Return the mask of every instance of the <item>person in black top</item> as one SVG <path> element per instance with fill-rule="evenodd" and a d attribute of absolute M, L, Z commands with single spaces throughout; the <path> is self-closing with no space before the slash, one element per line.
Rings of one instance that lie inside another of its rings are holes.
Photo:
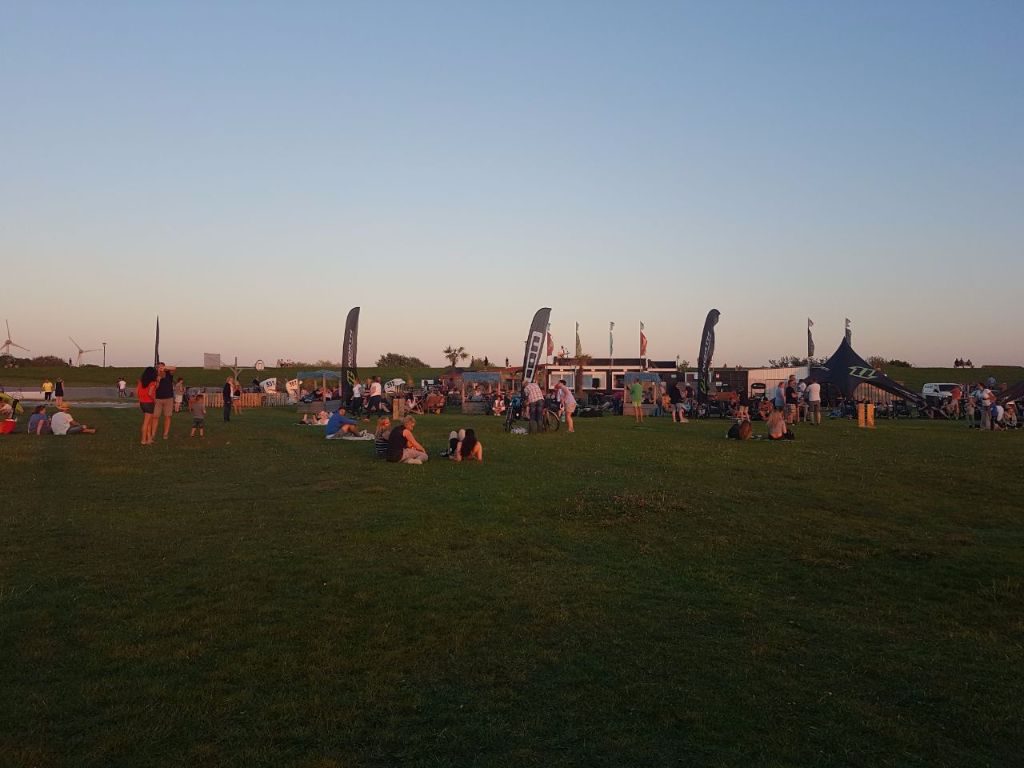
<path fill-rule="evenodd" d="M 232 377 L 227 377 L 226 382 L 223 387 L 222 391 L 223 403 L 223 418 L 225 422 L 229 422 L 232 408 L 232 400 L 234 392 L 233 381 Z"/>
<path fill-rule="evenodd" d="M 159 362 L 157 368 L 157 385 L 155 397 L 154 417 L 158 425 L 160 417 L 164 415 L 164 423 L 163 440 L 168 439 L 173 412 L 174 394 L 174 373 L 176 368 L 172 366 L 166 366 L 163 362 Z"/>
<path fill-rule="evenodd" d="M 785 420 L 786 424 L 792 424 L 796 421 L 799 402 L 799 397 L 798 386 L 795 375 L 790 375 L 785 387 Z"/>
<path fill-rule="evenodd" d="M 55 383 L 54 394 L 55 399 L 58 406 L 62 404 L 64 396 L 64 383 L 62 378 L 57 378 Z"/>

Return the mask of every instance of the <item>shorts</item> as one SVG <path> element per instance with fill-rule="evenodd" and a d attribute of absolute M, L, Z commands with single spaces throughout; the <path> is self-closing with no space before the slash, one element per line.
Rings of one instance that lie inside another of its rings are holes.
<path fill-rule="evenodd" d="M 159 398 L 155 400 L 155 405 L 153 413 L 158 417 L 162 415 L 171 416 L 173 412 L 173 398 Z"/>
<path fill-rule="evenodd" d="M 153 414 L 155 407 L 155 402 L 140 402 L 139 405 L 140 408 L 144 414 Z"/>
<path fill-rule="evenodd" d="M 634 408 L 640 408 L 642 404 L 642 401 L 638 400 L 631 400 L 632 404 Z"/>
<path fill-rule="evenodd" d="M 673 404 L 673 410 L 679 413 L 685 413 L 685 403 L 681 402 Z"/>
<path fill-rule="evenodd" d="M 181 395 L 175 395 L 173 399 L 175 405 L 180 405 L 183 401 L 183 396 Z"/>
<path fill-rule="evenodd" d="M 205 418 L 193 418 L 193 422 L 192 427 L 194 429 L 204 429 Z"/>

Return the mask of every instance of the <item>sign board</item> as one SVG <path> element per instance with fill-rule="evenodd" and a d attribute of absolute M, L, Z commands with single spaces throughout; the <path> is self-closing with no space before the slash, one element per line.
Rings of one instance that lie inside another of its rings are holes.
<path fill-rule="evenodd" d="M 256 361 L 254 366 L 256 371 L 264 371 L 265 367 L 264 361 L 260 359 Z"/>
<path fill-rule="evenodd" d="M 221 362 L 221 357 L 219 353 L 204 353 L 203 358 L 204 357 L 203 368 L 207 370 L 218 370 L 222 367 Z"/>

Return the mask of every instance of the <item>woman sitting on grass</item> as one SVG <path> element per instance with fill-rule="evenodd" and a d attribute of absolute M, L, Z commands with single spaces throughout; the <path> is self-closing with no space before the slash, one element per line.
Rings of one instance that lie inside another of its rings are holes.
<path fill-rule="evenodd" d="M 457 462 L 474 460 L 482 463 L 483 452 L 482 445 L 476 438 L 474 429 L 469 428 L 464 430 L 464 434 L 462 434 L 454 452 L 451 458 Z"/>
<path fill-rule="evenodd" d="M 37 435 L 52 434 L 49 420 L 46 414 L 45 404 L 35 407 L 33 414 L 30 416 L 28 424 L 28 433 Z"/>
<path fill-rule="evenodd" d="M 412 433 L 416 423 L 415 419 L 411 417 L 406 417 L 400 426 L 393 428 L 388 438 L 387 461 L 394 463 L 423 464 L 428 458 L 426 451 Z"/>
<path fill-rule="evenodd" d="M 378 420 L 374 438 L 375 444 L 375 453 L 378 458 L 386 458 L 388 447 L 388 441 L 391 431 L 391 424 L 390 419 L 386 416 L 381 416 Z"/>
<path fill-rule="evenodd" d="M 780 410 L 773 410 L 767 421 L 768 438 L 771 440 L 795 439 L 795 435 L 788 427 L 785 420 L 784 412 Z"/>

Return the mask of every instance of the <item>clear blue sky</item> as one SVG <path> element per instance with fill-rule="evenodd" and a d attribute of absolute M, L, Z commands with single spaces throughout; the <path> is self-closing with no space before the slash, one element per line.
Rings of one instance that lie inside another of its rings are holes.
<path fill-rule="evenodd" d="M 637 323 L 646 322 L 652 357 L 695 359 L 704 314 L 721 309 L 716 363 L 753 363 L 804 350 L 806 318 L 813 317 L 819 354 L 834 350 L 849 316 L 857 351 L 945 365 L 958 355 L 989 363 L 1024 363 L 1020 339 L 1024 221 L 1024 2 L 267 3 L 0 2 L 0 254 L 9 274 L 0 312 L 32 353 L 70 354 L 69 333 L 88 347 L 107 340 L 110 364 L 143 364 L 151 353 L 153 318 L 161 315 L 165 359 L 198 365 L 205 350 L 252 360 L 337 358 L 346 310 L 361 304 L 360 363 L 392 350 L 438 363 L 447 343 L 496 359 L 520 359 L 528 323 L 537 306 L 552 306 L 554 342 L 571 348 L 577 320 L 587 352 L 606 355 L 608 321 L 616 321 L 616 355 L 636 354 Z"/>

